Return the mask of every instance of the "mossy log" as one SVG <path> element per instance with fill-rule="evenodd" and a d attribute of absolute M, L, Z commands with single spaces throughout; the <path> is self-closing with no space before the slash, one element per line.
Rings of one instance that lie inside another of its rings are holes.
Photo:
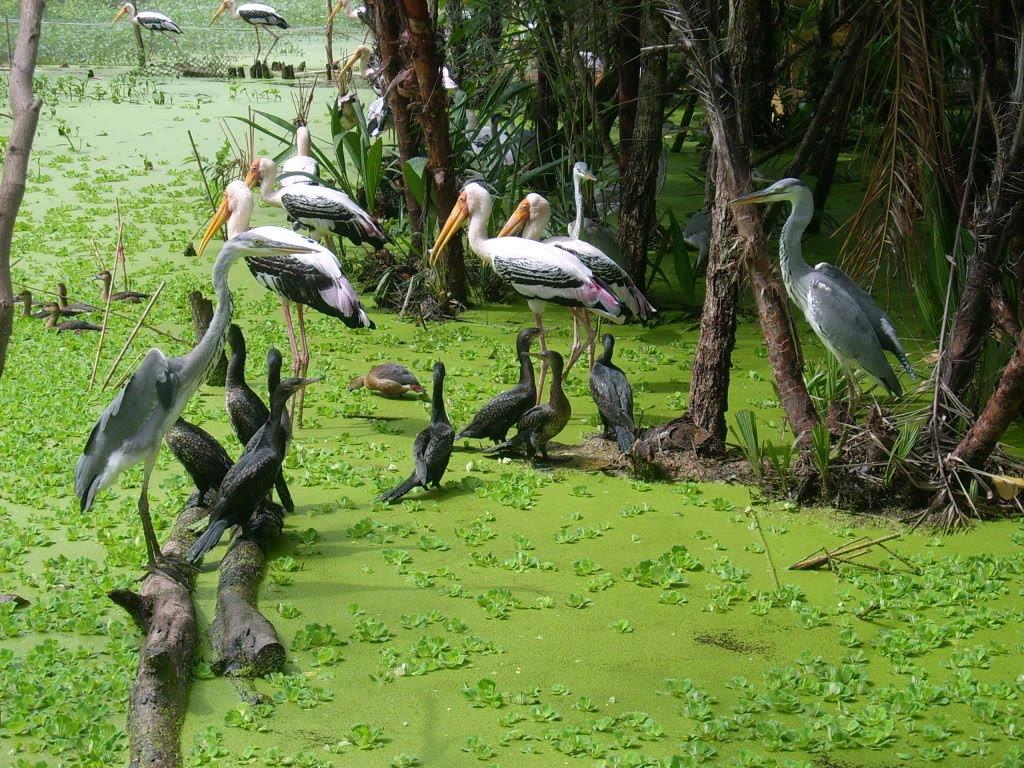
<path fill-rule="evenodd" d="M 213 669 L 219 674 L 241 677 L 259 677 L 283 668 L 286 656 L 284 648 L 273 625 L 256 607 L 258 587 L 262 578 L 268 548 L 282 533 L 284 510 L 277 504 L 265 503 L 245 530 L 239 529 L 221 562 L 215 616 L 210 629 L 211 644 L 216 656 Z"/>
<path fill-rule="evenodd" d="M 195 610 L 192 600 L 192 571 L 184 562 L 184 555 L 197 537 L 190 527 L 208 515 L 207 507 L 190 505 L 183 510 L 162 550 L 165 558 L 174 566 L 180 566 L 180 581 L 160 572 L 151 572 L 143 579 L 139 593 L 124 589 L 110 591 L 109 597 L 130 614 L 145 635 L 139 654 L 139 666 L 130 697 L 127 731 L 130 741 L 130 768 L 179 768 L 181 764 L 180 735 L 187 706 L 198 634 Z"/>

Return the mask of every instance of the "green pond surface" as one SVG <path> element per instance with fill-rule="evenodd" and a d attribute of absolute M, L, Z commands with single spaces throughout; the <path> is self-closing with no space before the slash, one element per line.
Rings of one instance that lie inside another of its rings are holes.
<path fill-rule="evenodd" d="M 346 384 L 378 361 L 404 362 L 425 381 L 435 359 L 446 362 L 449 415 L 461 426 L 486 399 L 516 379 L 511 340 L 529 315 L 522 305 L 476 307 L 457 322 L 421 328 L 371 308 L 378 330 L 353 332 L 311 313 L 311 374 L 325 377 L 306 394 L 306 426 L 297 432 L 286 467 L 297 506 L 271 559 L 259 602 L 290 651 L 284 673 L 253 684 L 269 703 L 245 705 L 232 682 L 212 675 L 203 645 L 182 740 L 188 766 L 718 766 L 1019 766 L 1024 686 L 1021 579 L 1024 568 L 1024 527 L 1014 521 L 988 523 L 947 539 L 918 531 L 831 570 L 789 572 L 786 567 L 813 552 L 896 531 L 882 521 L 777 503 L 760 504 L 742 484 L 635 482 L 585 458 L 543 466 L 484 457 L 474 441 L 458 444 L 442 489 L 384 508 L 372 499 L 409 473 L 411 441 L 428 420 L 427 402 L 383 400 Z M 128 757 L 123 728 L 140 636 L 126 615 L 105 597 L 109 588 L 136 586 L 145 553 L 134 508 L 141 474 L 131 470 L 84 515 L 72 493 L 73 467 L 90 428 L 119 379 L 151 344 L 181 354 L 188 345 L 143 328 L 105 390 L 99 386 L 143 309 L 117 306 L 93 389 L 88 386 L 98 339 L 50 332 L 38 321 L 18 318 L 8 369 L 0 385 L 0 588 L 32 601 L 23 609 L 0 603 L 0 766 L 122 766 Z M 209 289 L 209 261 L 180 256 L 209 213 L 191 158 L 187 129 L 208 158 L 222 143 L 220 117 L 243 114 L 250 103 L 289 117 L 288 87 L 247 84 L 244 94 L 212 81 L 163 81 L 145 87 L 166 94 L 162 104 L 60 101 L 43 115 L 15 243 L 15 280 L 40 292 L 64 279 L 73 299 L 99 303 L 94 246 L 109 264 L 120 200 L 132 288 L 150 293 L 165 285 L 148 321 L 179 339 L 192 339 L 186 292 Z M 643 424 L 656 424 L 683 411 L 697 332 L 693 321 L 670 312 L 672 320 L 653 329 L 618 327 L 618 360 L 633 383 Z M 745 320 L 738 331 L 730 410 L 753 409 L 766 440 L 787 443 L 757 325 Z M 288 348 L 277 304 L 240 266 L 233 271 L 237 318 L 250 341 L 249 382 L 263 382 L 266 347 Z M 164 451 L 151 493 L 158 532 L 164 535 L 192 489 L 181 467 Z M 692 146 L 673 162 L 662 204 L 683 216 L 700 207 Z M 595 434 L 597 417 L 580 367 L 567 382 L 574 418 L 558 441 L 571 446 Z M 237 452 L 218 389 L 204 388 L 185 413 Z M 219 546 L 209 557 L 194 594 L 204 640 L 214 606 Z M 556 348 L 569 347 L 569 316 L 556 309 L 547 315 Z M 259 207 L 256 223 L 284 223 L 279 211 Z M 816 253 L 835 253 L 836 242 L 812 239 Z M 838 194 L 840 212 L 856 195 L 852 185 Z M 816 361 L 823 353 L 804 336 L 806 355 Z M 70 127 L 74 150 L 58 132 L 60 120 Z M 320 108 L 313 136 L 327 139 Z M 911 341 L 916 363 L 929 349 Z"/>

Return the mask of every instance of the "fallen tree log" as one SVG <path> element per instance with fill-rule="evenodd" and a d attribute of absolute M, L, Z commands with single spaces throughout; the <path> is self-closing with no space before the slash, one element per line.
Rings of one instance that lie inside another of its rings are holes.
<path fill-rule="evenodd" d="M 187 706 L 198 634 L 195 611 L 191 597 L 193 572 L 184 562 L 184 555 L 197 537 L 190 527 L 209 514 L 208 508 L 190 503 L 182 512 L 162 550 L 164 556 L 173 565 L 180 565 L 181 581 L 160 572 L 150 572 L 143 580 L 139 593 L 124 589 L 112 590 L 108 597 L 128 612 L 145 635 L 139 654 L 139 666 L 131 694 L 127 726 L 130 748 L 130 768 L 181 768 L 180 733 Z"/>
<path fill-rule="evenodd" d="M 286 654 L 274 626 L 256 607 L 258 587 L 262 578 L 267 552 L 270 546 L 282 533 L 284 510 L 276 503 L 264 503 L 245 530 L 239 529 L 221 562 L 215 616 L 210 628 L 210 639 L 216 658 L 213 667 L 216 673 L 240 677 L 259 677 L 283 668 Z"/>

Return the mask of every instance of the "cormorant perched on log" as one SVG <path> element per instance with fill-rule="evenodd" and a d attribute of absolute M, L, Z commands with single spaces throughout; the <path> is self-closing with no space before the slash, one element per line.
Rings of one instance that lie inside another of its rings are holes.
<path fill-rule="evenodd" d="M 201 504 L 209 491 L 216 491 L 220 486 L 226 474 L 234 463 L 221 444 L 211 434 L 180 417 L 165 435 L 165 443 L 192 479 L 199 493 L 199 497 Z"/>
<path fill-rule="evenodd" d="M 614 346 L 614 337 L 610 334 L 605 334 L 602 338 L 603 352 L 596 360 L 589 378 L 589 386 L 592 397 L 598 409 L 604 430 L 603 437 L 610 440 L 615 440 L 623 453 L 629 451 L 636 439 L 633 411 L 633 396 L 632 389 L 623 371 L 612 362 Z"/>
<path fill-rule="evenodd" d="M 534 406 L 524 414 L 517 424 L 517 434 L 511 439 L 487 450 L 488 453 L 502 452 L 524 446 L 528 457 L 533 458 L 538 452 L 545 459 L 549 459 L 546 448 L 547 443 L 564 429 L 571 415 L 571 406 L 563 390 L 563 357 L 552 349 L 532 355 L 546 361 L 552 373 L 552 379 L 548 402 Z"/>
<path fill-rule="evenodd" d="M 431 398 L 431 419 L 428 427 L 418 434 L 413 445 L 414 470 L 412 475 L 393 489 L 379 497 L 381 501 L 392 503 L 400 499 L 415 487 L 427 488 L 431 485 L 438 488 L 448 465 L 454 442 L 454 430 L 447 416 L 443 398 L 443 383 L 445 375 L 444 363 L 436 362 L 433 368 L 433 382 Z"/>
<path fill-rule="evenodd" d="M 397 398 L 409 392 L 424 394 L 425 390 L 414 375 L 403 365 L 396 363 L 384 363 L 373 367 L 367 374 L 352 379 L 348 386 L 349 391 L 365 387 L 388 398 Z"/>
<path fill-rule="evenodd" d="M 288 436 L 283 424 L 283 415 L 289 398 L 305 386 L 319 380 L 290 378 L 281 382 L 273 395 L 269 419 L 247 444 L 245 450 L 223 479 L 218 497 L 210 514 L 208 525 L 187 554 L 188 563 L 196 563 L 218 543 L 225 530 L 233 525 L 244 525 L 269 494 L 280 471 L 287 450 Z"/>
<path fill-rule="evenodd" d="M 268 420 L 270 412 L 260 397 L 245 381 L 245 371 L 247 351 L 244 337 L 240 328 L 233 323 L 228 330 L 228 340 L 231 350 L 225 382 L 225 402 L 234 433 L 243 446 L 247 446 L 249 442 Z M 274 484 L 283 507 L 291 514 L 294 510 L 294 504 L 282 473 Z M 274 389 L 269 390 L 271 398 L 280 378 L 281 353 L 274 358 L 268 352 L 268 384 L 273 383 Z M 291 429 L 290 419 L 285 415 L 285 429 L 290 438 Z M 276 358 L 277 370 L 273 371 L 272 362 Z"/>
<path fill-rule="evenodd" d="M 520 366 L 519 380 L 515 387 L 497 395 L 487 402 L 475 415 L 469 425 L 456 435 L 456 439 L 469 438 L 489 438 L 495 443 L 500 443 L 506 440 L 508 432 L 530 408 L 536 404 L 537 397 L 535 376 L 530 353 L 531 341 L 541 333 L 539 327 L 523 328 L 517 336 L 516 348 Z"/>

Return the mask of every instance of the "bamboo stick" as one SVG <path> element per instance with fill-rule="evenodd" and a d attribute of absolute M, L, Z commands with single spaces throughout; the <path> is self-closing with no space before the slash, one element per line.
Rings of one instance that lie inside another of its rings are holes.
<path fill-rule="evenodd" d="M 116 358 L 102 385 L 101 389 L 105 389 L 109 383 L 117 368 L 135 337 L 142 326 L 143 322 L 151 310 L 162 291 L 166 283 L 162 281 L 153 295 L 148 304 Z"/>
<path fill-rule="evenodd" d="M 862 553 L 871 547 L 901 537 L 903 532 L 897 532 L 872 540 L 848 544 L 831 551 L 826 550 L 824 553 L 806 558 L 790 566 L 788 570 L 809 570 L 819 568 L 834 559 Z"/>

